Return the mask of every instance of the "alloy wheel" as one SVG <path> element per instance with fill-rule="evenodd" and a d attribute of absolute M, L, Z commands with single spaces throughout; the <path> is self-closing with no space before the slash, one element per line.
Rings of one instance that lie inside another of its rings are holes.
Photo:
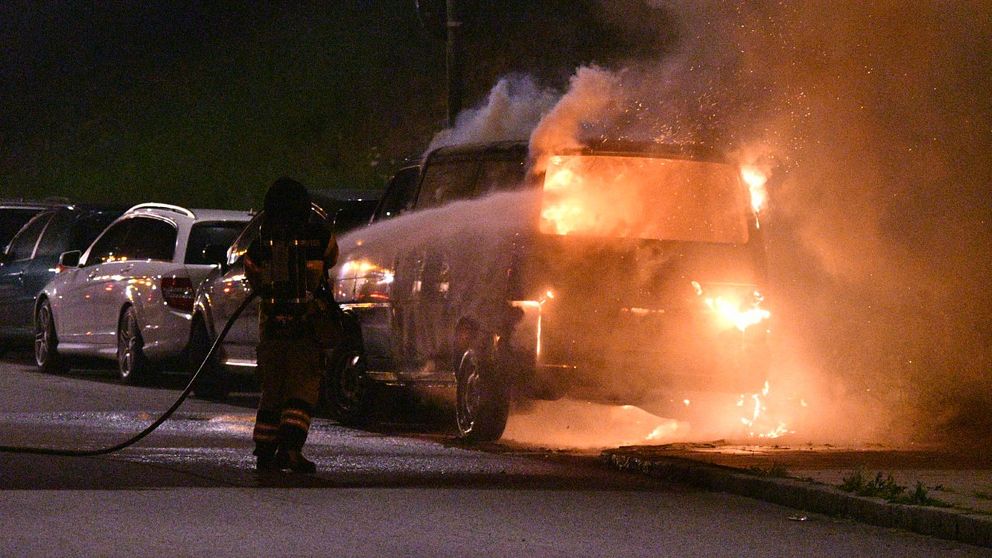
<path fill-rule="evenodd" d="M 34 345 L 35 360 L 38 367 L 42 369 L 46 368 L 51 356 L 51 351 L 54 338 L 53 325 L 50 308 L 47 304 L 43 304 L 39 310 L 36 321 L 36 327 Z"/>

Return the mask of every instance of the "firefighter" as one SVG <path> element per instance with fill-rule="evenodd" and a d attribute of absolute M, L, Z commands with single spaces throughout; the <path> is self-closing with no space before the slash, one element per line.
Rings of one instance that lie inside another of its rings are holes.
<path fill-rule="evenodd" d="M 336 239 L 327 226 L 310 222 L 310 199 L 306 188 L 297 181 L 284 177 L 275 181 L 266 192 L 259 237 L 249 245 L 245 258 L 245 269 L 252 289 L 260 297 L 259 330 L 257 359 L 261 393 L 253 435 L 257 470 L 262 471 L 288 470 L 303 473 L 315 473 L 316 465 L 301 454 L 319 395 L 322 349 L 314 327 L 316 323 L 327 318 L 337 308 L 329 294 L 326 270 L 336 262 L 338 250 Z"/>

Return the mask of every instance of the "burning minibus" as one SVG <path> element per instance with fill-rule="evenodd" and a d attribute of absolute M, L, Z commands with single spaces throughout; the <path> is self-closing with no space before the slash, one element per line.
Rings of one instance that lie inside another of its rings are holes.
<path fill-rule="evenodd" d="M 589 400 L 629 404 L 670 399 L 689 391 L 755 392 L 765 379 L 769 312 L 764 306 L 765 254 L 755 201 L 741 168 L 712 150 L 691 146 L 604 143 L 539 155 L 530 152 L 526 143 L 503 143 L 438 148 L 426 157 L 415 176 L 393 181 L 391 188 L 407 192 L 401 197 L 388 190 L 383 201 L 397 206 L 376 214 L 400 215 L 341 238 L 342 258 L 332 272 L 336 299 L 354 320 L 350 349 L 340 352 L 329 373 L 325 394 L 339 418 L 355 421 L 367 415 L 370 385 L 455 387 L 457 425 L 463 438 L 487 441 L 501 437 L 512 402 L 568 396 Z"/>

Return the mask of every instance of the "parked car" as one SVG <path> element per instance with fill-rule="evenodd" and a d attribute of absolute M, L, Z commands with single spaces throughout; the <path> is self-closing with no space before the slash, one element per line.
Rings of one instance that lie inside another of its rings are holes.
<path fill-rule="evenodd" d="M 120 379 L 127 384 L 149 379 L 158 367 L 180 359 L 185 355 L 190 334 L 195 289 L 207 274 L 220 263 L 217 259 L 250 219 L 248 212 L 184 208 L 167 204 L 147 203 L 132 207 L 110 225 L 84 252 L 68 250 L 59 257 L 60 272 L 44 287 L 35 304 L 36 363 L 44 371 L 61 371 L 69 365 L 72 357 L 81 356 L 116 359 Z"/>
<path fill-rule="evenodd" d="M 327 214 L 327 218 L 333 230 L 339 235 L 359 227 L 367 225 L 380 200 L 381 192 L 352 189 L 339 189 L 337 190 L 316 190 L 311 193 L 311 198 Z"/>
<path fill-rule="evenodd" d="M 762 305 L 765 262 L 762 234 L 738 167 L 715 152 L 700 147 L 621 144 L 603 144 L 549 154 L 546 169 L 534 168 L 525 142 L 439 148 L 428 155 L 414 184 L 409 215 L 343 246 L 339 265 L 333 269 L 335 297 L 342 307 L 357 317 L 363 351 L 330 372 L 352 397 L 351 408 L 362 409 L 363 386 L 385 383 L 392 386 L 445 385 L 455 389 L 457 424 L 462 438 L 487 441 L 501 437 L 512 400 L 570 397 L 614 403 L 641 403 L 690 391 L 757 391 L 765 379 L 767 312 Z"/>
<path fill-rule="evenodd" d="M 242 258 L 249 244 L 258 236 L 261 216 L 265 213 L 259 213 L 240 233 L 227 251 L 224 262 L 207 276 L 198 290 L 194 307 L 188 363 L 191 373 L 198 368 L 214 340 L 234 313 L 251 291 L 244 273 Z M 232 326 L 222 343 L 217 358 L 210 363 L 195 387 L 195 393 L 200 397 L 221 398 L 228 393 L 232 375 L 253 372 L 256 366 L 255 348 L 258 342 L 258 304 L 256 300 L 248 306 Z M 368 223 L 378 203 L 378 196 L 373 192 L 349 191 L 317 191 L 312 193 L 311 218 L 330 227 L 339 235 Z"/>
<path fill-rule="evenodd" d="M 56 274 L 59 255 L 65 251 L 84 250 L 115 219 L 123 213 L 123 208 L 83 205 L 69 205 L 61 207 L 43 210 L 28 221 L 12 239 L 0 256 L 0 314 L 5 318 L 0 324 L 0 343 L 9 344 L 32 340 L 34 335 L 33 321 L 35 300 L 42 289 Z"/>
<path fill-rule="evenodd" d="M 31 201 L 21 200 L 0 200 L 0 248 L 5 247 L 22 226 L 34 216 L 46 209 L 68 205 L 68 202 L 60 200 Z"/>

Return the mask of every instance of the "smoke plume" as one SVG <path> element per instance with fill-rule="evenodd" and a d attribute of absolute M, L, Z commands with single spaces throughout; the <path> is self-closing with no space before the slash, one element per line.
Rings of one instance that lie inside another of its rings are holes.
<path fill-rule="evenodd" d="M 815 421 L 807 426 L 811 436 L 894 434 L 915 437 L 988 435 L 992 425 L 983 410 L 992 402 L 992 328 L 988 264 L 990 257 L 989 151 L 992 146 L 992 98 L 989 94 L 990 9 L 978 3 L 917 2 L 911 10 L 899 2 L 786 3 L 654 2 L 676 13 L 681 24 L 679 52 L 660 63 L 642 62 L 624 73 L 628 98 L 649 99 L 621 133 L 688 138 L 775 163 L 767 230 L 776 324 L 779 383 L 806 392 Z"/>
<path fill-rule="evenodd" d="M 558 97 L 552 90 L 541 88 L 530 76 L 510 76 L 502 79 L 493 87 L 484 103 L 479 107 L 464 111 L 457 117 L 455 127 L 443 130 L 434 137 L 428 148 L 428 152 L 441 146 L 468 144 L 482 142 L 524 140 L 544 115 L 554 105 Z"/>
<path fill-rule="evenodd" d="M 620 67 L 579 67 L 561 98 L 527 79 L 502 80 L 482 106 L 462 114 L 455 129 L 438 134 L 431 146 L 530 137 L 532 160 L 540 167 L 542 155 L 592 137 L 712 145 L 770 173 L 768 210 L 762 215 L 769 257 L 769 306 L 773 311 L 774 360 L 767 412 L 781 411 L 788 428 L 807 441 L 847 441 L 987 437 L 992 430 L 992 319 L 990 189 L 992 182 L 992 73 L 988 72 L 992 38 L 992 10 L 980 3 L 921 2 L 911 8 L 894 1 L 870 3 L 701 2 L 651 0 L 648 5 L 671 12 L 679 28 L 657 30 L 677 35 L 677 49 L 657 59 L 629 60 Z M 528 207 L 534 199 L 515 194 L 443 208 L 445 224 L 471 222 L 497 228 L 528 213 L 509 211 L 516 202 Z M 507 433 L 525 440 L 543 427 L 520 414 Z M 426 243 L 441 221 L 418 217 Z M 622 19 L 625 2 L 610 3 L 609 16 Z M 386 225 L 405 229 L 405 217 Z"/>

